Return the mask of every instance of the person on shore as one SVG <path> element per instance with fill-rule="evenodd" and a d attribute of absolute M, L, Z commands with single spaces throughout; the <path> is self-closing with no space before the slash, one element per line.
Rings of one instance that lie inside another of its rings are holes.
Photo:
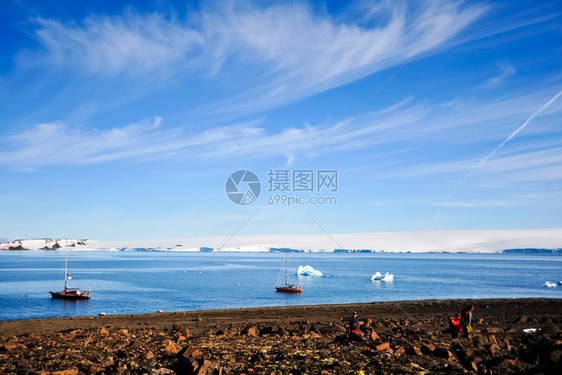
<path fill-rule="evenodd" d="M 472 331 L 472 324 L 473 312 L 474 308 L 472 304 L 470 304 L 462 310 L 460 320 L 460 324 L 464 337 L 469 338 Z"/>
<path fill-rule="evenodd" d="M 353 314 L 351 318 L 341 318 L 341 321 L 348 321 L 350 325 L 350 335 L 353 334 L 358 334 L 360 333 L 359 328 L 359 321 L 357 317 L 357 312 L 353 312 Z"/>
<path fill-rule="evenodd" d="M 461 321 L 461 317 L 459 313 L 457 313 L 455 317 L 450 317 L 450 327 L 451 333 L 453 338 L 459 338 L 462 333 Z"/>

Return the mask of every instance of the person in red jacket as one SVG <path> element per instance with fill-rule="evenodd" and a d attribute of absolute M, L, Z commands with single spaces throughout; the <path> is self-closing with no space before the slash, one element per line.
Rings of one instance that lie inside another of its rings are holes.
<path fill-rule="evenodd" d="M 451 333 L 453 338 L 458 338 L 462 334 L 461 319 L 460 314 L 458 314 L 454 317 L 450 317 L 450 327 Z"/>

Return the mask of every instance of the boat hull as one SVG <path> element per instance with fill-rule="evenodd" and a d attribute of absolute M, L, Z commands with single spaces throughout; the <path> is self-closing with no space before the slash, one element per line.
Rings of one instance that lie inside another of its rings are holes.
<path fill-rule="evenodd" d="M 77 300 L 85 300 L 90 299 L 90 295 L 89 292 L 67 291 L 61 291 L 59 292 L 50 292 L 51 295 L 53 299 L 58 299 Z"/>
<path fill-rule="evenodd" d="M 289 288 L 291 287 L 276 287 L 276 291 L 278 292 L 289 293 L 302 293 L 302 289 L 299 287 Z"/>

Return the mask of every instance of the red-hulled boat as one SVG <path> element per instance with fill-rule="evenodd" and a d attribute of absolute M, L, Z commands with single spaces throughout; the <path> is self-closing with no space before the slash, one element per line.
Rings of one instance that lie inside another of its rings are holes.
<path fill-rule="evenodd" d="M 66 288 L 65 286 L 65 289 L 59 292 L 54 292 L 50 291 L 52 298 L 57 299 L 71 299 L 75 300 L 86 299 L 90 299 L 90 294 L 91 290 L 87 289 L 83 291 L 77 288 Z"/>
<path fill-rule="evenodd" d="M 275 287 L 277 292 L 292 293 L 302 293 L 302 291 L 301 287 L 293 284 L 290 284 L 288 281 L 287 260 L 287 256 L 285 256 L 284 266 L 282 268 L 279 275 L 276 285 L 278 285 L 284 270 L 284 284 L 280 285 Z"/>
<path fill-rule="evenodd" d="M 68 282 L 71 278 L 70 274 L 67 271 L 67 247 L 66 245 L 65 256 L 65 285 L 64 290 L 59 292 L 55 292 L 49 291 L 53 299 L 57 299 L 80 300 L 85 300 L 90 299 L 91 289 L 81 290 L 77 288 L 68 288 Z"/>

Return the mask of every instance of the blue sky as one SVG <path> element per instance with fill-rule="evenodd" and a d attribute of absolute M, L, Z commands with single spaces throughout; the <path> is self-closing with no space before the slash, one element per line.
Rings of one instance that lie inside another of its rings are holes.
<path fill-rule="evenodd" d="M 562 97 L 556 97 L 562 90 L 562 4 L 558 1 L 484 1 L 222 2 L 141 1 L 137 2 L 6 1 L 0 16 L 2 43 L 0 66 L 0 238 L 73 237 L 107 240 L 164 239 L 238 234 L 329 233 L 431 230 L 562 228 Z M 303 193 L 299 196 L 335 196 L 336 205 L 268 205 L 267 174 L 269 170 L 338 170 L 337 192 Z M 245 206 L 234 205 L 225 195 L 225 182 L 231 172 L 241 169 L 251 169 L 262 181 L 262 193 L 256 202 Z"/>

